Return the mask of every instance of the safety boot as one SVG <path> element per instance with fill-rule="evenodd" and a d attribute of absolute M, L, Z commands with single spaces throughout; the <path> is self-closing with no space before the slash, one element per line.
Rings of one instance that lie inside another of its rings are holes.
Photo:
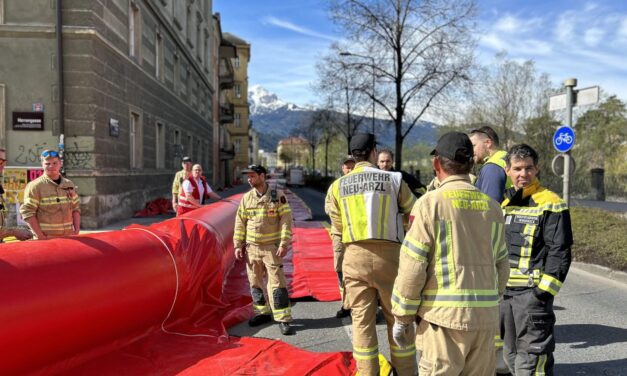
<path fill-rule="evenodd" d="M 351 310 L 350 309 L 346 309 L 342 307 L 341 309 L 336 312 L 336 318 L 342 318 L 350 316 L 351 312 Z"/>
<path fill-rule="evenodd" d="M 289 323 L 285 322 L 280 322 L 279 324 L 279 328 L 282 334 L 285 335 L 291 335 L 295 334 L 294 330 L 290 325 Z"/>
<path fill-rule="evenodd" d="M 260 314 L 262 315 L 257 315 L 251 318 L 248 323 L 250 327 L 255 327 L 272 321 L 272 316 L 268 314 Z"/>

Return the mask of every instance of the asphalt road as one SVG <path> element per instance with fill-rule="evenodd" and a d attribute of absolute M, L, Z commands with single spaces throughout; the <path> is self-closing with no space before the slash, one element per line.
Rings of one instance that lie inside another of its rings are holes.
<path fill-rule="evenodd" d="M 560 293 L 555 300 L 557 321 L 556 332 L 555 370 L 556 375 L 627 376 L 627 285 L 623 284 L 576 269 L 572 269 Z M 350 318 L 337 319 L 333 316 L 339 308 L 339 302 L 318 302 L 310 300 L 295 300 L 293 304 L 294 325 L 297 332 L 295 336 L 281 336 L 277 325 L 271 324 L 251 329 L 245 322 L 230 329 L 229 334 L 237 336 L 250 336 L 279 339 L 298 347 L 316 352 L 341 351 L 351 351 L 351 333 Z M 323 208 L 324 194 L 308 188 L 292 188 L 293 192 L 297 194 L 309 205 L 315 220 L 326 220 Z M 389 360 L 389 349 L 385 333 L 385 325 L 379 324 L 378 329 L 380 350 Z"/>

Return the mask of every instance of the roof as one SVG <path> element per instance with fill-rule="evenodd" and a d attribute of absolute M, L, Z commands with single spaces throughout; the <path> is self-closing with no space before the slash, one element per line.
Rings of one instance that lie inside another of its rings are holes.
<path fill-rule="evenodd" d="M 233 34 L 227 32 L 223 32 L 223 38 L 228 41 L 236 45 L 250 45 L 248 42 Z"/>

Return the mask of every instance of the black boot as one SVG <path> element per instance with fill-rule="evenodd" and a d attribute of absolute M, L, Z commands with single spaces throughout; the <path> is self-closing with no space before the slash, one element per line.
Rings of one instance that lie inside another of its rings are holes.
<path fill-rule="evenodd" d="M 336 312 L 336 318 L 342 318 L 350 316 L 351 312 L 351 310 L 349 309 L 344 309 L 342 306 L 341 309 Z"/>
<path fill-rule="evenodd" d="M 261 315 L 257 315 L 251 318 L 248 323 L 250 327 L 255 327 L 272 321 L 272 316 L 268 314 L 263 314 Z"/>
<path fill-rule="evenodd" d="M 285 322 L 280 322 L 279 325 L 280 330 L 283 335 L 291 335 L 295 334 L 294 330 L 290 325 L 289 323 Z"/>

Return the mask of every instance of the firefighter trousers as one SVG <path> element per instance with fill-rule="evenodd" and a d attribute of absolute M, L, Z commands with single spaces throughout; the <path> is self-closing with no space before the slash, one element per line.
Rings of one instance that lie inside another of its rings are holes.
<path fill-rule="evenodd" d="M 415 345 L 408 348 L 399 348 L 393 340 L 392 329 L 394 318 L 391 312 L 391 297 L 393 285 L 397 274 L 399 260 L 400 244 L 382 241 L 371 242 L 361 241 L 347 245 L 342 266 L 347 303 L 352 312 L 353 346 L 353 356 L 356 361 L 358 370 L 360 376 L 373 375 L 379 375 L 379 353 L 376 327 L 377 299 L 379 299 L 387 325 L 388 340 L 390 345 L 391 361 L 397 375 L 415 375 L 417 371 Z"/>
<path fill-rule="evenodd" d="M 416 346 L 422 350 L 419 366 L 419 376 L 447 376 L 451 375 L 484 376 L 493 376 L 495 372 L 494 329 L 471 331 L 456 330 L 436 325 L 422 319 L 418 324 L 417 329 Z"/>
<path fill-rule="evenodd" d="M 272 313 L 275 321 L 280 322 L 288 322 L 292 321 L 291 310 L 286 281 L 283 269 L 282 259 L 275 254 L 278 248 L 276 244 L 260 245 L 255 245 L 249 244 L 246 248 L 246 266 L 248 279 L 251 289 L 251 293 L 253 301 L 253 309 L 256 315 Z M 267 285 L 266 289 L 268 297 L 264 292 L 264 280 L 267 276 Z"/>
<path fill-rule="evenodd" d="M 516 376 L 540 375 L 547 376 L 552 376 L 554 363 L 553 352 L 555 347 L 554 334 L 555 315 L 553 311 L 553 296 L 545 300 L 537 297 L 532 287 L 522 293 L 508 295 L 507 290 L 500 304 L 500 317 L 503 330 L 504 346 L 504 357 L 510 372 Z"/>

